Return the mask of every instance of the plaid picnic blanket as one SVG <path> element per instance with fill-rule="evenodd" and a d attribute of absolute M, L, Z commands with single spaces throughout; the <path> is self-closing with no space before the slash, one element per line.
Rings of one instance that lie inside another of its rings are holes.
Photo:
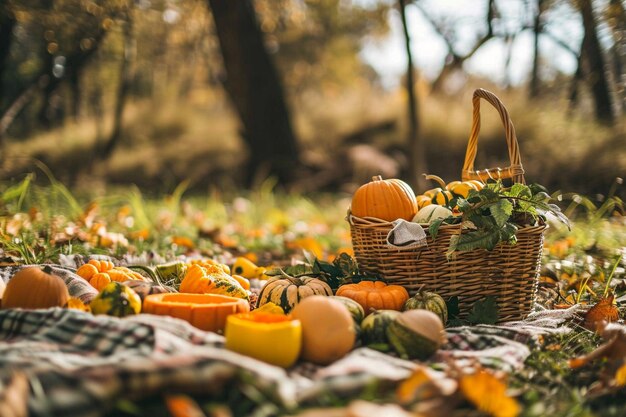
<path fill-rule="evenodd" d="M 57 308 L 43 310 L 0 310 L 0 381 L 7 381 L 17 369 L 28 377 L 30 391 L 28 407 L 31 416 L 100 416 L 110 409 L 116 400 L 125 399 L 137 400 L 154 394 L 183 392 L 221 396 L 233 384 L 249 384 L 280 409 L 289 410 L 296 406 L 314 402 L 321 394 L 350 395 L 377 384 L 394 383 L 408 377 L 418 364 L 363 347 L 354 350 L 344 358 L 324 368 L 301 362 L 290 370 L 284 370 L 224 349 L 224 338 L 218 334 L 201 331 L 178 319 L 143 314 L 122 319 Z M 540 347 L 540 336 L 550 333 L 571 331 L 565 324 L 581 310 L 575 306 L 567 310 L 535 312 L 525 321 L 495 326 L 460 327 L 447 329 L 449 341 L 431 361 L 442 362 L 449 358 L 472 361 L 478 360 L 485 365 L 509 371 L 520 368 L 532 349 Z M 60 268 L 66 281 L 75 279 L 70 269 Z M 74 296 L 86 290 L 76 284 L 70 291 Z"/>

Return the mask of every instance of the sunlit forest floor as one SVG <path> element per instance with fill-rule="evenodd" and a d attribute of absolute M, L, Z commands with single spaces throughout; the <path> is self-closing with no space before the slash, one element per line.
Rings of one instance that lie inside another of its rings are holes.
<path fill-rule="evenodd" d="M 191 189 L 205 194 L 212 186 L 222 189 L 235 189 L 243 180 L 240 166 L 249 156 L 238 134 L 239 126 L 224 98 L 208 90 L 191 92 L 186 98 L 169 97 L 129 103 L 125 112 L 123 134 L 120 144 L 109 160 L 97 160 L 97 146 L 109 135 L 111 120 L 89 115 L 58 128 L 23 139 L 8 139 L 1 172 L 4 178 L 18 177 L 35 169 L 35 161 L 41 161 L 62 181 L 78 190 L 99 188 L 102 192 L 111 185 L 133 183 L 147 192 L 171 192 L 181 182 L 188 180 Z M 351 191 L 373 175 L 400 176 L 406 173 L 406 99 L 403 89 L 391 93 L 370 89 L 302 95 L 292 101 L 292 117 L 300 142 L 302 163 L 300 177 L 310 179 L 293 185 L 299 191 Z M 544 100 L 529 102 L 523 90 L 497 92 L 509 110 L 516 129 L 528 181 L 541 183 L 550 189 L 581 193 L 595 198 L 596 194 L 605 195 L 614 179 L 626 172 L 625 121 L 612 130 L 592 122 L 592 109 L 578 108 L 568 111 L 568 103 L 559 96 L 547 96 Z M 430 95 L 423 87 L 419 101 L 420 130 L 426 145 L 427 172 L 439 175 L 448 181 L 459 177 L 471 124 L 471 88 L 452 96 Z M 495 111 L 484 104 L 477 167 L 505 166 L 508 161 L 502 126 Z"/>

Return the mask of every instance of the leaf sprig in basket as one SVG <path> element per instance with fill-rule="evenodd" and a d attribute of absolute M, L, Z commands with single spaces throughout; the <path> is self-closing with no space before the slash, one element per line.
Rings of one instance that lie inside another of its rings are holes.
<path fill-rule="evenodd" d="M 455 203 L 461 215 L 433 221 L 429 227 L 429 234 L 435 239 L 442 224 L 460 224 L 464 232 L 454 236 L 450 239 L 450 245 L 446 254 L 450 256 L 457 251 L 469 251 L 477 249 L 493 250 L 497 244 L 503 242 L 512 244 L 516 243 L 516 234 L 519 227 L 539 225 L 545 223 L 547 215 L 551 214 L 569 227 L 569 221 L 557 205 L 549 203 L 550 197 L 543 186 L 537 184 L 527 185 L 519 183 L 513 184 L 510 188 L 506 188 L 501 181 L 489 183 L 479 191 L 471 190 L 466 199 L 460 197 L 456 199 Z"/>

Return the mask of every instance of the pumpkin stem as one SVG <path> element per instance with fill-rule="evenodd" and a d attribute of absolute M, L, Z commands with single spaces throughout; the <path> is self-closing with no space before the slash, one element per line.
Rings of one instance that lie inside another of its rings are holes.
<path fill-rule="evenodd" d="M 382 181 L 383 179 L 381 175 L 376 175 L 372 177 L 372 182 L 377 181 Z"/>
<path fill-rule="evenodd" d="M 433 180 L 437 182 L 441 187 L 441 188 L 445 190 L 446 188 L 446 184 L 444 180 L 440 177 L 436 175 L 428 174 L 423 174 L 426 180 Z"/>
<path fill-rule="evenodd" d="M 43 272 L 50 275 L 53 274 L 53 271 L 51 266 L 49 265 L 45 265 L 42 269 Z"/>

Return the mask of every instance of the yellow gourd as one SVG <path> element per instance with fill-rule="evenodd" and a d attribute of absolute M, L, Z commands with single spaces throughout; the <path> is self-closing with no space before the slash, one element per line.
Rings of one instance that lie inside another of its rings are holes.
<path fill-rule="evenodd" d="M 238 275 L 247 279 L 252 279 L 259 278 L 259 276 L 263 274 L 264 270 L 245 257 L 238 257 L 235 261 L 232 268 L 232 274 Z"/>

